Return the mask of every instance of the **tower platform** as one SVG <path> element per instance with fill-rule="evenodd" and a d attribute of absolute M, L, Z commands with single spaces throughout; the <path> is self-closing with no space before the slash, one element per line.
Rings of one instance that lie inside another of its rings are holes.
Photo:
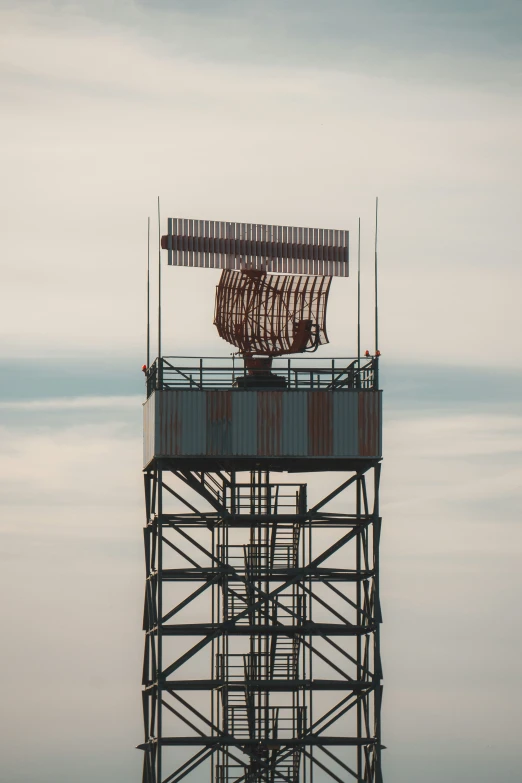
<path fill-rule="evenodd" d="M 272 373 L 262 376 L 249 376 L 240 364 L 231 359 L 198 359 L 168 357 L 156 361 L 148 371 L 148 398 L 144 406 L 144 468 L 154 460 L 167 460 L 170 465 L 183 464 L 193 470 L 231 469 L 235 470 L 322 471 L 355 469 L 362 462 L 380 459 L 382 448 L 382 396 L 378 388 L 377 360 L 337 359 L 275 359 Z"/>

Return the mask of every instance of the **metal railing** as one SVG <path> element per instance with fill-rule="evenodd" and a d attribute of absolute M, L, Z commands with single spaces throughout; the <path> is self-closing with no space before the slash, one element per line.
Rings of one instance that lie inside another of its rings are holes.
<path fill-rule="evenodd" d="M 306 512 L 306 485 L 289 483 L 235 483 L 229 486 L 225 486 L 225 504 L 237 514 L 297 514 Z"/>
<path fill-rule="evenodd" d="M 378 388 L 378 359 L 374 357 L 350 358 L 291 358 L 275 357 L 273 361 L 270 377 L 278 381 L 277 388 L 288 390 L 372 390 Z M 245 384 L 241 379 L 252 379 L 245 367 L 243 359 L 233 356 L 220 358 L 212 357 L 164 357 L 155 360 L 146 371 L 147 397 L 156 389 L 165 390 L 183 389 L 200 390 L 217 390 L 234 389 L 238 391 L 249 388 L 253 388 L 252 384 Z M 269 384 L 262 384 L 264 388 L 270 388 Z"/>

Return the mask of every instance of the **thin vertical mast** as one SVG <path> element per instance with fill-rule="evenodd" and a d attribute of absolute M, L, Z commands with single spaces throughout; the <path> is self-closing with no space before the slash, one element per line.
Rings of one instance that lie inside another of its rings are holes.
<path fill-rule="evenodd" d="M 375 265 L 374 269 L 375 287 L 375 353 L 377 353 L 379 349 L 378 336 L 378 260 L 377 251 L 378 229 L 378 197 L 376 197 L 375 216 Z"/>
<path fill-rule="evenodd" d="M 357 261 L 358 265 L 357 278 L 357 358 L 360 359 L 361 353 L 361 330 L 360 315 L 361 295 L 360 272 L 360 261 L 361 239 L 361 221 L 359 217 L 358 224 L 358 248 Z"/>
<path fill-rule="evenodd" d="M 146 349 L 146 356 L 147 370 L 150 365 L 150 216 L 148 219 L 148 234 L 147 257 L 147 323 L 146 338 L 147 342 Z"/>
<path fill-rule="evenodd" d="M 160 200 L 158 195 L 158 357 L 161 366 L 161 234 L 160 211 Z"/>

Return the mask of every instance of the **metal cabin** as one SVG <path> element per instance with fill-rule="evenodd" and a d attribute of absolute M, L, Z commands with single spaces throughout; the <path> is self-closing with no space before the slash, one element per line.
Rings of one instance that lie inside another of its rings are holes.
<path fill-rule="evenodd" d="M 149 373 L 149 396 L 144 406 L 144 468 L 154 460 L 168 459 L 171 464 L 181 462 L 198 470 L 212 470 L 221 467 L 249 470 L 259 468 L 277 470 L 343 470 L 365 459 L 379 459 L 381 455 L 381 393 L 377 388 L 377 359 L 363 361 L 334 359 L 319 361 L 293 359 L 281 360 L 274 370 L 287 383 L 284 390 L 242 388 L 237 382 L 246 371 L 230 359 L 194 359 L 173 357 L 154 362 Z"/>

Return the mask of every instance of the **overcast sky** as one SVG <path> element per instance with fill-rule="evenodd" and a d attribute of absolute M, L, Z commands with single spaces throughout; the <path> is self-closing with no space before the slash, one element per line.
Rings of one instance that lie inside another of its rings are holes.
<path fill-rule="evenodd" d="M 157 264 L 157 196 L 165 216 L 351 229 L 353 260 L 358 216 L 362 221 L 363 346 L 373 348 L 371 280 L 374 196 L 380 196 L 380 337 L 386 405 L 382 548 L 385 783 L 517 782 L 520 778 L 521 584 L 520 478 L 522 443 L 521 261 L 522 5 L 518 0 L 375 0 L 359 4 L 350 0 L 102 2 L 0 2 L 1 173 L 0 210 L 2 225 L 0 448 L 2 535 L 0 542 L 4 626 L 0 779 L 15 783 L 50 783 L 139 780 L 141 625 L 142 576 L 141 365 L 145 358 L 145 287 L 148 215 L 152 217 L 152 260 Z M 164 351 L 169 354 L 230 353 L 211 325 L 216 271 L 164 270 Z M 331 342 L 322 355 L 349 356 L 355 353 L 355 280 L 333 282 L 328 327 Z"/>

